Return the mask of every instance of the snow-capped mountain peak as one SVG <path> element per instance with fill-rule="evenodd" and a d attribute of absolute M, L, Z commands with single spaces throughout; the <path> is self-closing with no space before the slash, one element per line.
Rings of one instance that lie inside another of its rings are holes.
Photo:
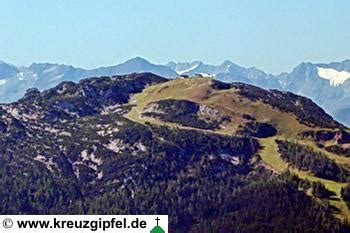
<path fill-rule="evenodd" d="M 0 85 L 2 85 L 6 84 L 7 80 L 5 79 L 0 79 Z"/>
<path fill-rule="evenodd" d="M 326 79 L 330 81 L 330 85 L 335 86 L 339 86 L 341 85 L 350 78 L 350 73 L 346 71 L 339 71 L 332 68 L 327 68 L 317 67 L 319 77 Z"/>
<path fill-rule="evenodd" d="M 191 71 L 195 69 L 199 66 L 200 63 L 195 63 L 197 64 L 194 64 L 188 68 L 184 69 L 182 69 L 178 67 L 174 70 L 179 74 L 183 74 Z"/>
<path fill-rule="evenodd" d="M 74 67 L 70 65 L 47 63 L 34 63 L 28 67 L 22 66 L 19 67 L 0 61 L 0 102 L 9 102 L 16 101 L 25 94 L 27 89 L 34 87 L 43 90 L 50 88 L 64 81 L 70 81 L 77 82 L 84 78 L 93 77 L 118 75 L 145 72 L 150 72 L 163 77 L 170 78 L 175 78 L 181 75 L 195 76 L 196 75 L 209 76 L 224 82 L 241 82 L 250 84 L 269 89 L 277 89 L 301 94 L 310 98 L 334 116 L 338 120 L 350 126 L 350 81 L 346 81 L 350 79 L 350 60 L 346 60 L 341 62 L 333 62 L 326 64 L 303 63 L 299 65 L 290 72 L 277 75 L 268 74 L 254 67 L 248 68 L 236 64 L 228 60 L 218 65 L 206 64 L 198 60 L 190 62 L 170 62 L 166 65 L 154 64 L 141 57 L 136 57 L 120 64 L 92 69 L 85 69 Z"/>
<path fill-rule="evenodd" d="M 230 67 L 235 64 L 229 60 L 225 60 L 221 65 L 223 66 Z"/>
<path fill-rule="evenodd" d="M 178 74 L 180 74 L 180 75 L 189 73 L 192 71 L 193 71 L 199 67 L 202 63 L 199 61 L 195 61 L 191 62 L 178 62 L 180 63 L 173 62 L 169 62 L 166 66 L 173 70 Z"/>

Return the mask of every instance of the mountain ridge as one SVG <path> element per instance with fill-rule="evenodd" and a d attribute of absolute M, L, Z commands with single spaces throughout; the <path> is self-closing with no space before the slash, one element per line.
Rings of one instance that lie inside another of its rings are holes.
<path fill-rule="evenodd" d="M 175 232 L 230 232 L 234 229 L 246 231 L 262 229 L 269 220 L 269 231 L 296 230 L 327 232 L 346 231 L 345 219 L 348 212 L 340 190 L 350 174 L 345 164 L 350 164 L 350 159 L 341 154 L 350 143 L 350 135 L 346 129 L 309 99 L 287 92 L 268 90 L 244 83 L 227 84 L 211 78 L 203 77 L 168 79 L 149 73 L 140 73 L 118 76 L 93 77 L 77 82 L 65 81 L 47 90 L 29 89 L 23 98 L 13 103 L 0 105 L 0 184 L 0 213 L 7 214 L 168 214 L 170 227 Z M 267 142 L 276 147 L 273 155 L 282 160 L 285 170 L 280 171 L 266 158 Z M 310 154 L 301 171 L 294 169 L 293 162 L 299 166 L 298 157 L 292 154 L 295 147 Z M 309 147 L 318 148 L 317 160 L 312 159 L 314 151 L 300 143 L 309 143 Z M 325 148 L 338 151 L 339 155 L 329 152 L 336 160 L 331 160 Z M 310 170 L 307 180 L 302 176 L 304 169 Z M 300 145 L 291 144 L 286 138 L 299 141 Z M 223 223 L 216 227 L 217 220 Z M 324 202 L 316 201 L 319 196 Z M 333 186 L 325 187 L 331 181 Z M 262 219 L 258 213 L 265 213 Z M 289 169 L 297 175 L 288 173 Z"/>
<path fill-rule="evenodd" d="M 181 75 L 187 75 L 191 76 L 199 74 L 206 76 L 212 76 L 219 80 L 230 83 L 233 82 L 242 82 L 255 85 L 264 88 L 276 89 L 289 91 L 309 97 L 322 107 L 333 116 L 345 124 L 350 125 L 350 60 L 345 60 L 341 62 L 319 63 L 304 62 L 300 64 L 288 73 L 282 73 L 278 75 L 270 74 L 254 67 L 245 68 L 227 60 L 218 65 L 212 65 L 206 64 L 200 61 L 188 62 L 170 62 L 165 65 L 155 65 L 140 57 L 136 57 L 118 65 L 102 67 L 88 70 L 68 65 L 49 63 L 34 63 L 28 67 L 18 67 L 4 63 L 0 63 L 0 102 L 11 102 L 16 100 L 23 96 L 28 88 L 36 87 L 42 90 L 52 87 L 58 84 L 62 81 L 72 81 L 77 82 L 84 78 L 95 76 L 102 76 L 119 75 L 137 72 L 151 72 L 164 77 L 170 78 L 174 78 Z M 323 69 L 321 74 L 320 72 L 321 67 Z"/>

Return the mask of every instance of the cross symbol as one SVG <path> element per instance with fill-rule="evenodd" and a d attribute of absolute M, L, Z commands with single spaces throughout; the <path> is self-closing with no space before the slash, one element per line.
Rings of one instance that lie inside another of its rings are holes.
<path fill-rule="evenodd" d="M 158 216 L 155 220 L 157 221 L 157 227 L 158 225 L 158 221 L 160 220 Z"/>

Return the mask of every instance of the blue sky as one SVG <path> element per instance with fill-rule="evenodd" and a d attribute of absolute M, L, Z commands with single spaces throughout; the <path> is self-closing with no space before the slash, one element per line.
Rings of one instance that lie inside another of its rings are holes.
<path fill-rule="evenodd" d="M 10 1 L 0 0 L 0 59 L 18 65 L 28 65 L 33 62 L 52 62 L 65 63 L 86 68 L 115 64 L 136 56 L 141 56 L 155 63 L 165 63 L 171 60 L 180 61 L 202 60 L 209 63 L 217 64 L 227 59 L 244 66 L 254 66 L 274 73 L 291 70 L 294 66 L 303 61 L 322 62 L 350 59 L 350 0 L 232 0 L 186 0 L 93 0 L 64 0 L 58 1 L 36 0 L 16 0 Z"/>

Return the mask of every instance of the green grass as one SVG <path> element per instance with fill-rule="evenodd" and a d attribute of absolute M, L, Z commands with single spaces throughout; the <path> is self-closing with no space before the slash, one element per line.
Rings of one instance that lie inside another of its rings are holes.
<path fill-rule="evenodd" d="M 147 121 L 151 123 L 156 123 L 161 124 L 161 122 L 153 119 L 141 116 L 141 112 L 149 103 L 167 99 L 186 99 L 200 104 L 204 104 L 217 109 L 226 115 L 231 116 L 233 120 L 222 129 L 214 131 L 223 134 L 232 134 L 239 130 L 239 126 L 245 124 L 247 120 L 242 117 L 243 113 L 253 115 L 257 121 L 266 122 L 270 123 L 276 127 L 280 135 L 296 138 L 297 134 L 310 128 L 300 123 L 293 114 L 282 112 L 268 105 L 258 101 L 252 101 L 239 95 L 234 88 L 222 90 L 217 90 L 212 88 L 212 79 L 208 78 L 193 78 L 189 79 L 176 79 L 146 88 L 142 93 L 135 94 L 129 103 L 137 105 L 125 117 L 143 124 Z"/>
<path fill-rule="evenodd" d="M 341 156 L 334 153 L 329 152 L 325 150 L 323 150 L 315 145 L 315 143 L 311 141 L 301 141 L 301 143 L 312 147 L 313 148 L 317 151 L 319 151 L 326 155 L 329 159 L 334 159 L 337 164 L 350 165 L 350 157 Z"/>
<path fill-rule="evenodd" d="M 202 96 L 208 91 L 204 88 L 208 87 L 211 80 L 207 78 L 193 78 L 189 79 L 177 79 L 164 83 L 148 87 L 141 93 L 135 94 L 131 99 L 129 103 L 135 105 L 129 113 L 124 116 L 129 119 L 137 122 L 143 124 L 147 122 L 164 125 L 165 123 L 150 117 L 145 117 L 141 115 L 144 108 L 150 103 L 158 101 L 164 99 L 194 99 L 198 97 Z M 176 124 L 166 123 L 167 125 L 179 126 Z M 193 88 L 195 86 L 196 91 L 194 93 Z"/>
<path fill-rule="evenodd" d="M 275 142 L 276 137 L 269 137 L 271 138 L 261 139 L 259 141 L 263 148 L 260 152 L 260 155 L 264 162 L 277 172 L 282 172 L 287 170 L 288 169 L 288 165 L 282 159 L 278 154 L 277 149 L 278 151 L 277 145 Z"/>
<path fill-rule="evenodd" d="M 302 179 L 306 179 L 313 182 L 319 182 L 325 185 L 326 188 L 331 191 L 335 193 L 335 195 L 331 197 L 331 200 L 329 200 L 331 206 L 334 206 L 337 210 L 335 215 L 341 219 L 345 219 L 350 220 L 350 212 L 346 204 L 341 198 L 341 188 L 345 186 L 346 184 L 320 178 L 316 177 L 309 173 L 308 172 L 292 169 L 291 172 L 292 172 Z"/>
<path fill-rule="evenodd" d="M 237 116 L 241 113 L 247 113 L 257 117 L 257 120 L 274 122 L 277 127 L 280 134 L 276 137 L 272 137 L 264 139 L 258 139 L 263 148 L 259 152 L 263 162 L 276 172 L 280 173 L 288 169 L 302 179 L 306 179 L 315 182 L 321 182 L 329 190 L 336 194 L 330 201 L 331 205 L 340 211 L 334 214 L 341 219 L 350 219 L 350 212 L 345 203 L 340 197 L 340 190 L 345 184 L 316 177 L 310 173 L 290 168 L 286 162 L 280 156 L 278 150 L 278 146 L 275 141 L 278 137 L 282 137 L 292 139 L 297 139 L 297 134 L 308 129 L 308 127 L 299 123 L 292 114 L 280 112 L 265 104 L 246 101 L 237 101 L 234 91 L 230 90 L 213 91 L 210 86 L 211 79 L 203 78 L 192 78 L 190 79 L 178 79 L 146 88 L 142 93 L 134 94 L 129 103 L 134 107 L 124 116 L 133 121 L 143 124 L 147 122 L 152 124 L 178 128 L 196 130 L 227 135 L 233 135 L 238 125 L 244 122 Z M 186 99 L 205 104 L 220 109 L 226 113 L 231 113 L 234 121 L 224 129 L 214 131 L 182 126 L 176 123 L 164 122 L 154 118 L 142 116 L 142 111 L 149 103 L 158 101 L 162 99 L 171 99 Z M 326 154 L 329 158 L 333 159 L 340 164 L 350 164 L 350 158 L 342 157 L 325 151 L 317 147 L 314 143 L 302 140 L 300 143 L 306 144 Z"/>
<path fill-rule="evenodd" d="M 278 147 L 275 141 L 276 137 L 272 137 L 265 139 L 260 139 L 259 141 L 264 148 L 260 151 L 260 155 L 264 162 L 274 170 L 278 172 L 284 172 L 287 168 L 291 172 L 298 176 L 299 178 L 308 180 L 314 182 L 319 182 L 325 185 L 326 188 L 336 194 L 329 201 L 330 205 L 336 208 L 338 211 L 335 212 L 335 216 L 343 220 L 350 220 L 350 212 L 345 202 L 341 198 L 341 188 L 347 184 L 320 178 L 316 177 L 310 173 L 305 171 L 302 171 L 288 167 L 288 165 L 280 156 L 278 151 Z"/>

